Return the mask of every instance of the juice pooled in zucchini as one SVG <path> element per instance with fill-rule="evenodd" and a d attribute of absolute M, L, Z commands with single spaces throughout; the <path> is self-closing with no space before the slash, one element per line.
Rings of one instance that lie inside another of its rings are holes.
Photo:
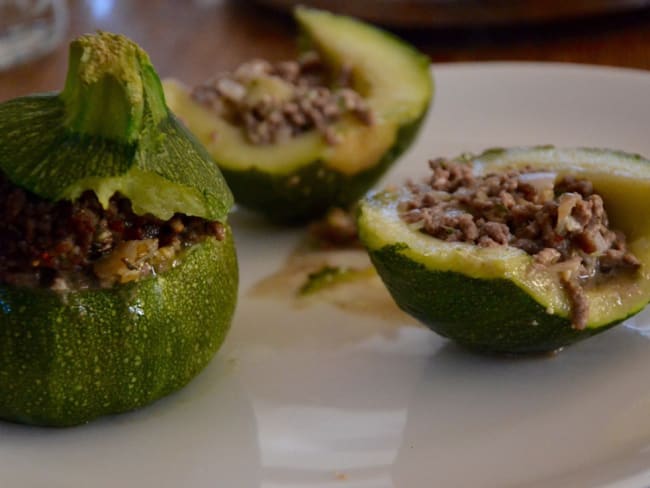
<path fill-rule="evenodd" d="M 433 92 L 433 85 L 428 58 L 392 35 L 357 20 L 313 9 L 297 8 L 294 16 L 301 30 L 301 54 L 297 60 L 277 63 L 255 60 L 243 64 L 230 74 L 223 74 L 191 90 L 172 80 L 164 82 L 166 96 L 171 107 L 205 146 L 218 164 L 233 191 L 237 202 L 280 222 L 299 222 L 320 216 L 333 206 L 345 207 L 358 199 L 411 143 L 427 111 Z"/>
<path fill-rule="evenodd" d="M 130 410 L 147 404 L 185 385 L 208 363 L 221 344 L 230 325 L 236 301 L 238 269 L 231 231 L 226 220 L 233 198 L 214 162 L 167 108 L 160 82 L 146 54 L 135 44 L 120 35 L 103 33 L 80 37 L 71 44 L 68 76 L 62 92 L 14 99 L 0 105 L 0 418 L 16 422 L 56 426 L 76 425 L 103 415 Z"/>
<path fill-rule="evenodd" d="M 361 204 L 358 222 L 361 237 L 378 272 L 398 305 L 439 333 L 473 349 L 490 352 L 517 353 L 552 351 L 606 330 L 642 310 L 650 299 L 650 203 L 646 196 L 650 190 L 650 162 L 640 156 L 600 149 L 560 149 L 543 147 L 490 150 L 480 155 L 431 162 L 432 174 L 425 182 L 410 184 L 401 189 L 372 193 Z"/>

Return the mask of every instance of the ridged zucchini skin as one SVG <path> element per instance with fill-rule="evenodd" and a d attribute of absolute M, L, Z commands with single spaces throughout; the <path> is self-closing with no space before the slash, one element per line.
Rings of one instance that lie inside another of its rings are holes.
<path fill-rule="evenodd" d="M 361 172 L 350 175 L 344 174 L 328 166 L 319 160 L 306 164 L 295 172 L 279 174 L 260 170 L 255 168 L 238 171 L 222 166 L 221 171 L 237 201 L 242 206 L 261 213 L 271 221 L 280 224 L 298 225 L 323 214 L 331 207 L 347 207 L 358 200 L 390 167 L 395 160 L 408 148 L 416 136 L 426 115 L 425 113 L 417 120 L 400 128 L 396 136 L 395 142 L 375 165 Z"/>
<path fill-rule="evenodd" d="M 621 320 L 598 327 L 579 330 L 572 328 L 570 319 L 547 313 L 545 309 L 520 288 L 506 279 L 478 279 L 456 272 L 432 270 L 402 254 L 405 245 L 395 244 L 376 250 L 370 250 L 369 255 L 378 273 L 398 306 L 439 334 L 455 341 L 465 347 L 479 352 L 517 354 L 550 352 L 600 333 L 618 324 Z M 641 310 L 634 310 L 629 316 L 636 314 Z"/>
<path fill-rule="evenodd" d="M 150 403 L 184 386 L 207 365 L 225 338 L 235 309 L 238 281 L 237 260 L 231 231 L 228 227 L 223 241 L 210 238 L 189 248 L 177 266 L 159 275 L 107 289 L 84 290 L 62 294 L 46 289 L 34 289 L 0 286 L 0 418 L 14 422 L 61 427 L 81 424 L 100 416 L 128 411 Z"/>

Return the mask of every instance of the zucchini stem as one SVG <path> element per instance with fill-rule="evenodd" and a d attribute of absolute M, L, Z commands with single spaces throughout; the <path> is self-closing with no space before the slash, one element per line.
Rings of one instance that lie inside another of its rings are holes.
<path fill-rule="evenodd" d="M 132 41 L 121 35 L 104 32 L 82 36 L 71 43 L 69 64 L 65 86 L 60 96 L 65 106 L 65 124 L 69 130 L 82 134 L 102 137 L 124 143 L 132 143 L 136 141 L 147 124 L 152 123 L 157 124 L 168 117 L 168 113 L 160 81 L 152 66 L 148 55 Z"/>

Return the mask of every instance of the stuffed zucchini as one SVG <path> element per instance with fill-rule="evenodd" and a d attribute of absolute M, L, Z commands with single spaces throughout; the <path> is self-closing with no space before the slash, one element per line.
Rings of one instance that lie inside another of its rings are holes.
<path fill-rule="evenodd" d="M 190 91 L 174 80 L 165 82 L 165 92 L 170 105 L 206 147 L 221 169 L 233 192 L 237 202 L 280 222 L 299 222 L 320 216 L 332 206 L 346 206 L 360 197 L 411 143 L 427 111 L 433 90 L 428 58 L 392 35 L 354 19 L 307 8 L 296 8 L 295 17 L 302 33 L 301 41 L 302 53 L 297 60 L 272 64 L 261 59 L 244 63 L 231 74 L 224 74 Z"/>
<path fill-rule="evenodd" d="M 215 163 L 167 109 L 160 82 L 146 54 L 136 45 L 120 35 L 101 33 L 79 38 L 71 44 L 68 77 L 61 93 L 30 96 L 0 103 L 0 375 L 0 419 L 51 426 L 77 425 L 102 415 L 126 411 L 145 405 L 185 385 L 208 363 L 224 339 L 234 311 L 239 276 L 231 230 L 225 220 L 233 199 Z"/>
<path fill-rule="evenodd" d="M 410 184 L 399 190 L 380 192 L 368 196 L 360 206 L 359 220 L 360 237 L 385 284 L 399 306 L 441 334 L 473 349 L 492 352 L 515 353 L 552 351 L 605 330 L 642 310 L 650 299 L 650 204 L 645 196 L 650 190 L 650 162 L 639 156 L 599 149 L 558 149 L 551 147 L 488 150 L 482 155 L 431 161 L 432 174 L 426 182 Z"/>

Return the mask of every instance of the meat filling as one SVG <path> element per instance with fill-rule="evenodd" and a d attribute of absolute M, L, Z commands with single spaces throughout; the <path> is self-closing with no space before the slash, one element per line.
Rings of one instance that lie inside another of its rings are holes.
<path fill-rule="evenodd" d="M 0 283 L 18 286 L 41 286 L 63 291 L 71 288 L 106 287 L 142 278 L 173 266 L 179 252 L 184 248 L 199 242 L 211 235 L 222 241 L 225 228 L 218 222 L 210 222 L 200 218 L 177 214 L 169 220 L 163 221 L 151 215 L 136 215 L 132 210 L 130 201 L 116 193 L 111 199 L 107 209 L 103 208 L 93 192 L 86 192 L 76 201 L 48 202 L 12 184 L 4 175 L 0 174 Z"/>
<path fill-rule="evenodd" d="M 319 55 L 315 52 L 308 52 L 295 61 L 286 61 L 273 64 L 263 60 L 253 60 L 240 65 L 234 72 L 220 75 L 193 89 L 192 98 L 243 129 L 250 143 L 260 145 L 282 142 L 312 129 L 318 130 L 328 144 L 335 145 L 340 141 L 332 125 L 348 113 L 366 125 L 374 124 L 374 115 L 360 94 L 352 88 L 351 68 L 344 66 L 333 80 L 328 73 Z M 218 141 L 219 134 L 213 134 Z"/>
<path fill-rule="evenodd" d="M 627 248 L 624 233 L 610 228 L 602 197 L 596 192 L 588 180 L 567 176 L 557 179 L 554 173 L 510 170 L 503 173 L 475 176 L 470 165 L 439 159 L 430 161 L 432 174 L 426 183 L 408 183 L 411 198 L 400 205 L 401 218 L 425 233 L 445 241 L 471 243 L 482 247 L 509 246 L 520 248 L 534 257 L 536 266 L 556 270 L 572 304 L 572 320 L 574 328 L 583 329 L 587 325 L 588 309 L 585 287 L 600 277 L 624 270 L 633 271 L 640 267 L 640 262 Z"/>

